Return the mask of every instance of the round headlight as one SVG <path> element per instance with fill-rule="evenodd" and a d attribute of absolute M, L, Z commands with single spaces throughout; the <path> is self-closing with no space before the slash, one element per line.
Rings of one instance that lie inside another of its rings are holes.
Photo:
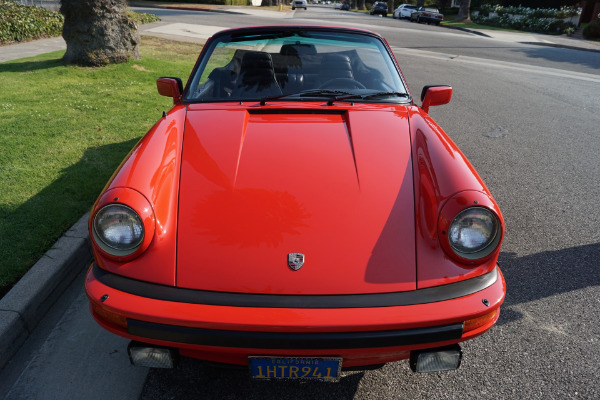
<path fill-rule="evenodd" d="M 110 254 L 117 256 L 125 256 L 131 254 L 137 250 L 142 243 L 144 238 L 144 225 L 139 215 L 131 208 L 121 204 L 111 204 L 104 207 L 97 212 L 94 218 L 93 227 L 93 231 L 97 244 L 105 251 Z"/>
<path fill-rule="evenodd" d="M 448 240 L 453 250 L 461 257 L 468 259 L 477 259 L 482 258 L 490 254 L 497 247 L 493 244 L 499 242 L 499 230 L 500 228 L 498 219 L 494 213 L 487 209 L 482 207 L 473 207 L 461 211 L 454 219 L 450 225 L 448 232 Z"/>

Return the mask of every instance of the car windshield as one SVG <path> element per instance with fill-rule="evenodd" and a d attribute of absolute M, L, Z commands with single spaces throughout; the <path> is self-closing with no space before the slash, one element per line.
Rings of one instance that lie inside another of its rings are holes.
<path fill-rule="evenodd" d="M 293 29 L 282 31 L 265 30 L 255 30 L 217 34 L 209 43 L 189 82 L 184 95 L 185 102 L 260 101 L 307 101 L 324 98 L 337 101 L 392 102 L 408 102 L 409 96 L 398 69 L 382 40 L 377 36 L 364 32 L 343 30 Z"/>

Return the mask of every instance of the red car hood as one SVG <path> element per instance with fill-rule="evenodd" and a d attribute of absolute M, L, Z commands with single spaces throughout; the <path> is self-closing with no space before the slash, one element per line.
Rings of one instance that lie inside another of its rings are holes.
<path fill-rule="evenodd" d="M 285 294 L 315 294 L 370 293 L 414 290 L 416 286 L 414 201 L 410 141 L 407 114 L 405 107 L 376 108 L 371 107 L 346 109 L 332 107 L 309 110 L 291 110 L 262 108 L 252 111 L 242 107 L 206 110 L 199 106 L 190 106 L 185 127 L 180 188 L 176 282 L 178 287 L 230 292 Z M 303 253 L 305 263 L 298 271 L 287 265 L 290 253 Z"/>

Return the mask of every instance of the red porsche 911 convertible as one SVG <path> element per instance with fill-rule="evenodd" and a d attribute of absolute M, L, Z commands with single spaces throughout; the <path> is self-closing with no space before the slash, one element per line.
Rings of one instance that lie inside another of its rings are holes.
<path fill-rule="evenodd" d="M 139 142 L 113 176 L 92 209 L 89 226 L 95 258 L 85 282 L 92 315 L 104 329 L 130 339 L 129 354 L 133 365 L 172 367 L 180 355 L 219 363 L 245 366 L 256 379 L 302 379 L 339 380 L 341 368 L 367 368 L 407 358 L 413 371 L 426 372 L 459 368 L 462 356 L 459 343 L 484 333 L 496 323 L 506 289 L 497 261 L 504 232 L 503 216 L 487 188 L 460 150 L 428 115 L 429 107 L 449 103 L 453 89 L 448 86 L 426 86 L 418 106 L 409 92 L 392 51 L 380 35 L 358 29 L 306 26 L 271 26 L 224 30 L 208 40 L 185 87 L 178 78 L 158 78 L 158 93 L 173 98 L 174 105 Z"/>

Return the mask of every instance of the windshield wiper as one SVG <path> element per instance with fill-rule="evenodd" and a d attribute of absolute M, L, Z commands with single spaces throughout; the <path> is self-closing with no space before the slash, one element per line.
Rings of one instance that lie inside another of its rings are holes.
<path fill-rule="evenodd" d="M 410 96 L 406 93 L 390 91 L 389 91 L 387 92 L 378 92 L 369 94 L 361 95 L 360 96 L 361 99 L 365 99 L 379 97 L 395 96 L 400 97 L 407 98 Z"/>
<path fill-rule="evenodd" d="M 405 98 L 410 96 L 406 93 L 391 91 L 387 91 L 364 94 L 358 94 L 342 90 L 322 89 L 312 89 L 297 93 L 285 94 L 261 99 L 260 103 L 263 107 L 268 101 L 272 101 L 287 97 L 295 96 L 302 97 L 325 97 L 329 98 L 328 105 L 333 105 L 334 102 L 352 99 L 357 99 L 364 100 L 372 98 L 380 97 L 395 96 Z"/>
<path fill-rule="evenodd" d="M 340 90 L 322 89 L 311 89 L 296 93 L 284 94 L 276 96 L 263 98 L 260 103 L 263 107 L 267 102 L 281 99 L 283 98 L 295 96 L 300 97 L 319 97 L 336 98 L 339 96 L 350 96 L 354 95 L 350 92 Z"/>
<path fill-rule="evenodd" d="M 390 91 L 386 91 L 384 92 L 379 92 L 364 94 L 349 93 L 348 95 L 339 96 L 332 99 L 328 103 L 328 105 L 332 106 L 334 102 L 339 101 L 354 99 L 364 100 L 377 97 L 397 96 L 400 97 L 407 98 L 410 96 L 406 93 Z"/>
<path fill-rule="evenodd" d="M 299 93 L 299 96 L 304 97 L 328 97 L 347 96 L 356 95 L 351 92 L 346 91 L 342 90 L 324 89 L 312 89 L 310 90 L 303 91 Z"/>
<path fill-rule="evenodd" d="M 367 94 L 350 94 L 346 96 L 337 97 L 330 102 L 332 106 L 334 101 L 339 101 L 351 99 L 357 99 L 364 100 L 372 98 L 381 97 L 396 96 L 406 98 L 410 96 L 406 93 L 390 91 L 386 92 L 378 92 Z"/>

